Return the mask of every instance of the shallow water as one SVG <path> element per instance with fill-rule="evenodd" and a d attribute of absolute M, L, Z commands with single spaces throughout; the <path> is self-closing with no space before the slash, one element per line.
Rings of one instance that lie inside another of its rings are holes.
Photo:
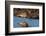
<path fill-rule="evenodd" d="M 39 19 L 32 19 L 24 18 L 26 19 L 18 17 L 14 16 L 13 19 L 13 24 L 14 28 L 17 27 L 21 27 L 21 26 L 17 24 L 24 21 L 28 23 L 29 27 L 38 27 L 39 25 Z"/>

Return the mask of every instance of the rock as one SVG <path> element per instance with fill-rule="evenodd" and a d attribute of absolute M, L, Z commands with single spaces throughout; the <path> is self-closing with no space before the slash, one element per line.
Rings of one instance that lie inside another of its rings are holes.
<path fill-rule="evenodd" d="M 30 18 L 34 18 L 32 19 L 36 18 L 37 20 L 37 16 L 39 19 L 39 10 L 37 9 L 19 9 L 14 12 L 17 12 L 13 14 L 16 16 L 19 17 Z"/>

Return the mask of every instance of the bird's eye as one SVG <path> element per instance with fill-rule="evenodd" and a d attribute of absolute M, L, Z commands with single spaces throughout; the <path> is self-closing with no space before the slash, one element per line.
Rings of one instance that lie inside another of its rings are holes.
<path fill-rule="evenodd" d="M 22 16 L 17 16 L 20 17 Z"/>

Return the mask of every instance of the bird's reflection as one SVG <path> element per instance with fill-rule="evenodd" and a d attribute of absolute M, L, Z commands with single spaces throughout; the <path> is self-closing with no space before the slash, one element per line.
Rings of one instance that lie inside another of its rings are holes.
<path fill-rule="evenodd" d="M 28 27 L 28 23 L 24 22 L 21 22 L 17 24 L 20 25 L 22 27 Z"/>

